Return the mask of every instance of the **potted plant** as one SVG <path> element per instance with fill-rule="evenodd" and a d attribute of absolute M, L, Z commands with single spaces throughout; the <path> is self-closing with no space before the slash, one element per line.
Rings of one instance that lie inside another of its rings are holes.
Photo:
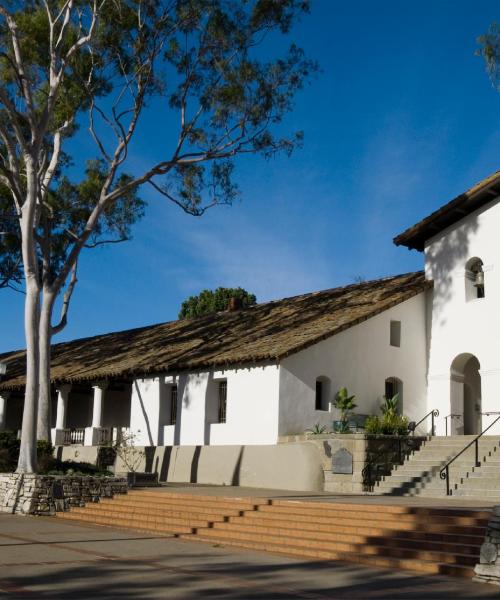
<path fill-rule="evenodd" d="M 357 405 L 354 403 L 355 395 L 349 395 L 348 391 L 346 387 L 341 387 L 336 394 L 333 404 L 340 412 L 340 421 L 333 421 L 333 431 L 339 433 L 349 433 L 348 419 L 349 415 Z"/>

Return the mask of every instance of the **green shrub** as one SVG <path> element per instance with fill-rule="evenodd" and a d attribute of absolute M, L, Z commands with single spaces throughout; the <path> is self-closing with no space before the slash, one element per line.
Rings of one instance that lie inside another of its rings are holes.
<path fill-rule="evenodd" d="M 408 435 L 408 419 L 407 417 L 395 414 L 389 412 L 381 417 L 373 416 L 367 418 L 365 424 L 365 429 L 366 433 L 374 434 L 397 435 Z"/>
<path fill-rule="evenodd" d="M 39 440 L 37 443 L 38 472 L 43 474 L 58 475 L 86 475 L 99 476 L 112 475 L 112 473 L 101 467 L 85 462 L 61 461 L 54 458 L 54 446 L 48 441 Z M 12 472 L 16 469 L 19 456 L 20 441 L 15 432 L 8 431 L 0 432 L 0 472 Z"/>
<path fill-rule="evenodd" d="M 41 440 L 37 440 L 37 455 L 38 469 L 40 473 L 45 473 L 49 471 L 53 468 L 56 461 L 54 454 L 54 447 L 49 441 Z"/>
<path fill-rule="evenodd" d="M 382 433 L 381 420 L 378 416 L 369 416 L 365 422 L 365 432 L 371 434 L 378 434 Z"/>
<path fill-rule="evenodd" d="M 94 476 L 101 476 L 114 475 L 109 471 L 101 468 L 91 463 L 85 462 L 80 462 L 68 460 L 66 461 L 62 461 L 54 459 L 51 469 L 47 471 L 47 474 L 52 475 L 64 475 L 87 476 L 89 475 Z"/>
<path fill-rule="evenodd" d="M 14 471 L 17 465 L 19 454 L 20 442 L 17 438 L 17 434 L 12 431 L 2 431 L 0 434 L 0 472 L 10 472 Z"/>

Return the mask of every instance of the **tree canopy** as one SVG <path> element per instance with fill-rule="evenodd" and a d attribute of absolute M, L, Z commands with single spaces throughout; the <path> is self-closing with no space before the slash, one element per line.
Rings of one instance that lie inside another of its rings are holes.
<path fill-rule="evenodd" d="M 12 0 L 0 2 L 0 181 L 11 203 L 0 200 L 2 226 L 13 214 L 16 220 L 10 226 L 20 241 L 17 258 L 11 231 L 3 229 L 0 266 L 12 280 L 11 270 L 22 264 L 22 283 L 25 294 L 25 325 L 27 356 L 27 372 L 19 471 L 36 471 L 36 414 L 43 417 L 44 436 L 48 435 L 50 378 L 50 338 L 59 328 L 51 323 L 55 300 L 64 293 L 62 327 L 76 281 L 76 268 L 83 249 L 126 238 L 131 225 L 145 210 L 139 194 L 143 186 L 191 215 L 199 216 L 213 206 L 232 203 L 239 193 L 234 174 L 238 158 L 255 153 L 269 158 L 278 153 L 290 154 L 302 141 L 302 132 L 286 132 L 282 120 L 293 107 L 294 96 L 317 68 L 294 43 L 284 45 L 279 41 L 309 9 L 309 0 Z M 163 140 L 156 155 L 137 161 L 137 138 L 146 135 L 144 113 L 154 102 L 157 113 L 150 135 Z M 78 151 L 69 156 L 68 140 Z"/>
<path fill-rule="evenodd" d="M 246 308 L 256 304 L 256 296 L 248 292 L 241 287 L 233 288 L 218 287 L 214 290 L 205 289 L 195 296 L 191 296 L 182 303 L 180 311 L 178 315 L 179 319 L 187 319 L 221 311 L 227 310 L 230 301 L 233 297 L 238 301 L 240 308 Z"/>

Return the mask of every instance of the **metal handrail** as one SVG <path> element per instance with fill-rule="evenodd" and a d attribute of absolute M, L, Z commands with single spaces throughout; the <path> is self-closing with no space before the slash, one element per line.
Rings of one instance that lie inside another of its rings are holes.
<path fill-rule="evenodd" d="M 453 413 L 448 414 L 450 415 L 445 416 L 445 435 L 447 438 L 448 434 L 448 418 L 458 418 L 462 417 L 463 419 L 463 414 Z M 451 429 L 451 420 L 450 422 L 450 431 Z"/>
<path fill-rule="evenodd" d="M 439 410 L 437 409 L 433 409 L 428 413 L 417 423 L 413 425 L 412 426 L 412 435 L 415 435 L 415 432 L 416 428 L 430 416 L 431 416 L 431 436 L 435 436 L 435 418 L 439 416 Z"/>
<path fill-rule="evenodd" d="M 446 480 L 446 495 L 449 496 L 451 495 L 449 480 L 449 466 L 470 447 L 475 443 L 475 467 L 480 467 L 478 441 L 494 424 L 500 420 L 500 416 L 498 416 L 492 423 L 478 435 L 468 444 L 443 467 L 440 471 L 440 479 Z"/>

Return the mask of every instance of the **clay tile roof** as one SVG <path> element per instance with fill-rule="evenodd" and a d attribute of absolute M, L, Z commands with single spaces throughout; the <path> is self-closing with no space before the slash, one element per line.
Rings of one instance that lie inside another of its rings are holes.
<path fill-rule="evenodd" d="M 425 242 L 429 239 L 489 202 L 494 198 L 500 195 L 500 172 L 499 170 L 481 181 L 402 233 L 395 237 L 392 241 L 397 245 L 401 245 L 420 251 L 424 250 Z"/>
<path fill-rule="evenodd" d="M 302 295 L 261 304 L 234 312 L 222 312 L 193 319 L 177 321 L 71 341 L 54 345 L 52 351 L 52 379 L 54 383 L 92 381 L 112 378 L 139 377 L 157 373 L 175 373 L 184 371 L 279 360 L 340 332 L 420 293 L 432 285 L 421 271 Z M 7 376 L 1 384 L 0 389 L 20 389 L 24 384 L 25 361 L 24 350 L 0 355 L 0 361 L 7 362 Z"/>

